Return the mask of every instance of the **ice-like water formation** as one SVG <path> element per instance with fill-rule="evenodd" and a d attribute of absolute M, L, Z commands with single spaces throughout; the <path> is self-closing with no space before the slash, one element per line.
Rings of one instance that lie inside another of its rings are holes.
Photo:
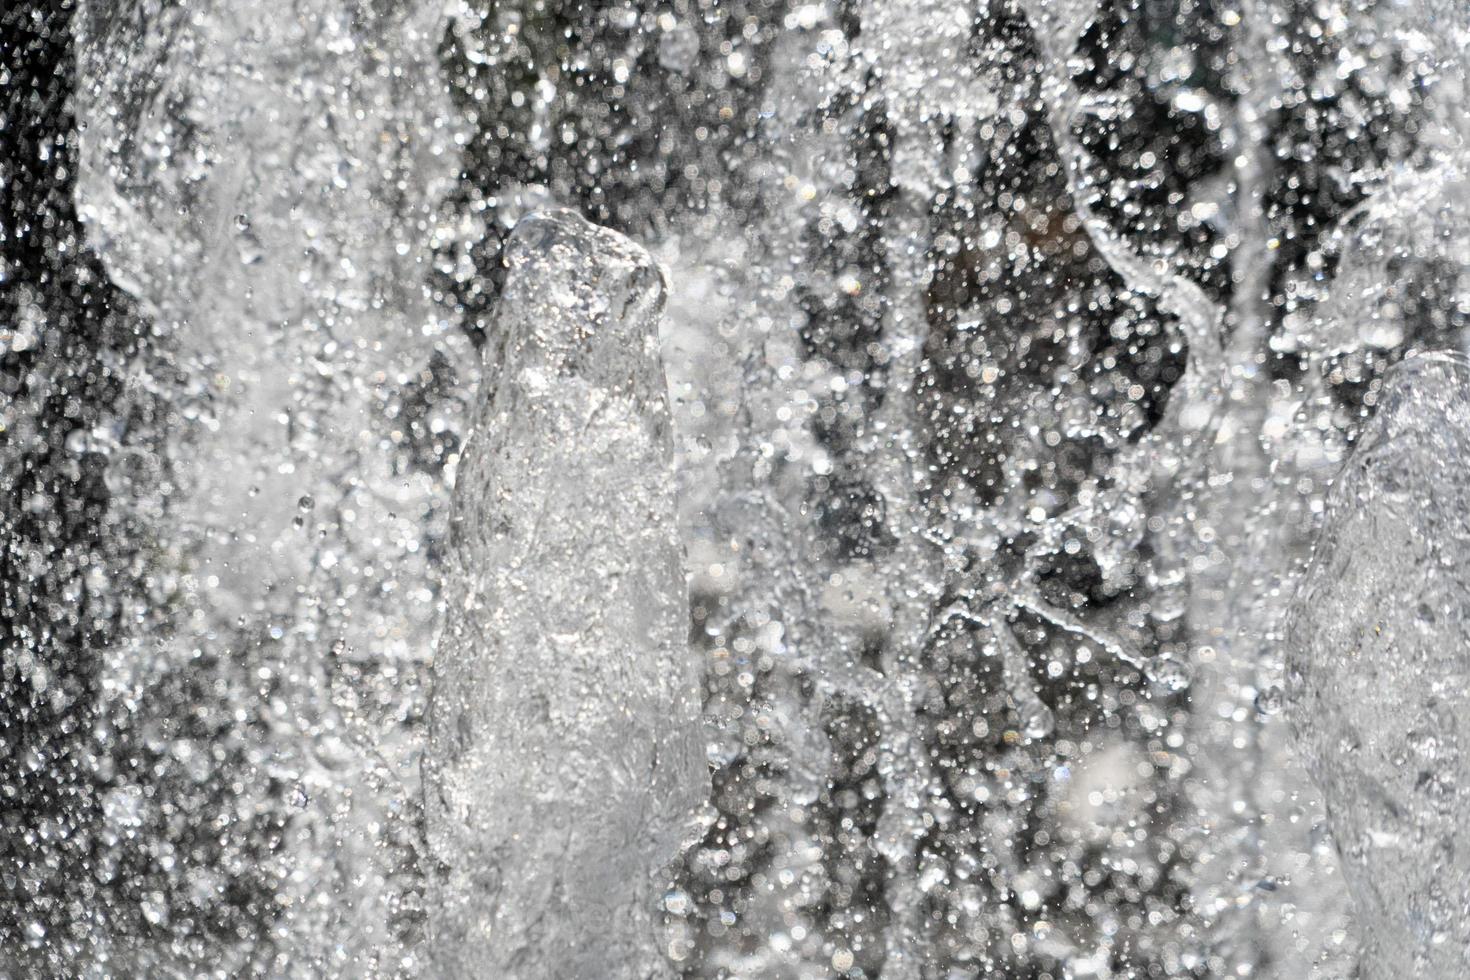
<path fill-rule="evenodd" d="M 1460 354 L 1426 354 L 1406 359 L 1386 376 L 1379 408 L 1331 493 L 1323 536 L 1291 607 L 1286 631 L 1289 709 L 1309 768 L 1324 790 L 1329 815 L 1363 932 L 1364 976 L 1385 979 L 1408 969 L 1437 979 L 1463 976 L 1470 967 L 1470 926 L 1464 912 L 1470 900 L 1470 868 L 1461 836 L 1470 817 L 1463 728 L 1470 705 L 1469 617 L 1466 600 L 1470 555 L 1470 498 L 1463 475 L 1470 452 L 1470 361 Z"/>
<path fill-rule="evenodd" d="M 571 212 L 537 213 L 519 222 L 506 247 L 507 272 L 484 389 L 456 484 L 446 588 L 447 622 L 435 655 L 425 785 L 429 853 L 439 867 L 430 896 L 429 960 L 438 976 L 641 978 L 668 975 L 654 929 L 656 874 L 675 858 L 708 794 L 698 663 L 686 644 L 687 602 L 673 491 L 673 442 L 656 330 L 666 290 L 649 255 L 623 237 L 592 225 Z"/>

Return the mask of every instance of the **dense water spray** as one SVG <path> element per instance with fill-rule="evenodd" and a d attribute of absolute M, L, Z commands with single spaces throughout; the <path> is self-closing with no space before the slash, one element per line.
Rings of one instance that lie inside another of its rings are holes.
<path fill-rule="evenodd" d="M 1454 3 L 1090 3 L 714 0 L 386 5 L 369 1 L 23 3 L 1 13 L 0 469 L 11 492 L 0 511 L 0 972 L 17 976 L 1226 977 L 1459 976 L 1463 960 L 1453 699 L 1466 671 L 1450 648 L 1464 591 L 1453 551 L 1465 328 L 1465 15 Z"/>

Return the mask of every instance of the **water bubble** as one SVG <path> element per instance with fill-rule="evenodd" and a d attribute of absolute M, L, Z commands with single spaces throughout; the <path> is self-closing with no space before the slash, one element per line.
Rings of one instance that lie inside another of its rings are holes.
<path fill-rule="evenodd" d="M 1192 682 L 1192 671 L 1189 665 L 1172 657 L 1158 656 L 1149 660 L 1145 666 L 1145 674 L 1151 683 L 1170 693 L 1178 693 L 1188 689 Z"/>
<path fill-rule="evenodd" d="M 105 816 L 110 826 L 123 829 L 132 829 L 142 826 L 144 821 L 145 807 L 144 795 L 141 787 L 134 785 L 125 785 L 112 790 L 103 798 L 103 808 Z"/>
<path fill-rule="evenodd" d="M 1264 690 L 1258 692 L 1255 698 L 1255 707 L 1258 712 L 1264 715 L 1273 715 L 1279 713 L 1284 706 L 1285 698 L 1283 689 L 1278 685 L 1272 685 Z"/>
<path fill-rule="evenodd" d="M 607 12 L 609 26 L 622 31 L 631 31 L 638 25 L 638 11 L 631 7 L 617 7 Z"/>
<path fill-rule="evenodd" d="M 687 24 L 680 23 L 664 33 L 659 42 L 658 51 L 659 64 L 667 70 L 679 73 L 688 73 L 694 66 L 700 51 L 700 40 L 698 34 Z"/>
<path fill-rule="evenodd" d="M 68 452 L 74 455 L 94 454 L 106 456 L 111 454 L 116 444 L 116 439 L 107 429 L 99 427 L 92 429 L 75 429 L 68 434 L 65 441 L 65 446 Z"/>
<path fill-rule="evenodd" d="M 673 916 L 684 916 L 688 914 L 691 908 L 691 902 L 688 893 L 678 888 L 667 890 L 663 898 L 663 905 L 665 910 Z"/>
<path fill-rule="evenodd" d="M 921 869 L 918 881 L 918 886 L 921 891 L 927 893 L 933 891 L 948 880 L 948 870 L 944 863 L 937 859 L 932 859 Z"/>
<path fill-rule="evenodd" d="M 148 894 L 141 903 L 141 910 L 144 917 L 149 923 L 156 926 L 165 924 L 169 921 L 170 915 L 167 901 L 162 893 L 155 891 Z"/>
<path fill-rule="evenodd" d="M 1029 739 L 1041 739 L 1051 734 L 1055 728 L 1056 721 L 1054 712 L 1050 707 L 1038 700 L 1032 700 L 1021 708 L 1021 733 Z"/>

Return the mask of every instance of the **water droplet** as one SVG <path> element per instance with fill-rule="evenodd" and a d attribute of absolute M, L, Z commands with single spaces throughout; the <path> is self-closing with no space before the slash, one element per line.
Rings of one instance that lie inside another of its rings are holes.
<path fill-rule="evenodd" d="M 660 65 L 671 72 L 686 73 L 692 69 L 699 55 L 700 45 L 698 34 L 687 24 L 679 24 L 665 32 L 659 43 L 658 56 Z"/>
<path fill-rule="evenodd" d="M 1167 692 L 1176 693 L 1186 690 L 1192 682 L 1192 671 L 1186 663 L 1169 657 L 1158 656 L 1150 659 L 1145 666 L 1145 673 L 1150 682 Z"/>
<path fill-rule="evenodd" d="M 690 910 L 691 905 L 689 895 L 681 889 L 675 888 L 666 892 L 663 899 L 663 905 L 666 911 L 675 916 L 686 916 Z"/>
<path fill-rule="evenodd" d="M 1043 738 L 1051 734 L 1055 727 L 1055 715 L 1050 707 L 1038 700 L 1034 700 L 1023 706 L 1021 713 L 1021 730 L 1023 735 L 1030 739 L 1038 739 Z"/>
<path fill-rule="evenodd" d="M 152 925 L 163 925 L 169 921 L 169 911 L 164 895 L 159 892 L 150 892 L 141 903 L 141 910 L 145 919 Z"/>

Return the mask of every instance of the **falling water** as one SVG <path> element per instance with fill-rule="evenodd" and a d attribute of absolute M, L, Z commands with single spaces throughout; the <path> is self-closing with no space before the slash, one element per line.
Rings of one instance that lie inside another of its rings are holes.
<path fill-rule="evenodd" d="M 927 978 L 1460 976 L 1465 970 L 1458 737 L 1463 362 L 1470 304 L 1464 55 L 1470 24 L 1457 3 L 661 0 L 605 3 L 147 0 L 21 3 L 3 12 L 0 297 L 0 672 L 0 976 Z"/>

